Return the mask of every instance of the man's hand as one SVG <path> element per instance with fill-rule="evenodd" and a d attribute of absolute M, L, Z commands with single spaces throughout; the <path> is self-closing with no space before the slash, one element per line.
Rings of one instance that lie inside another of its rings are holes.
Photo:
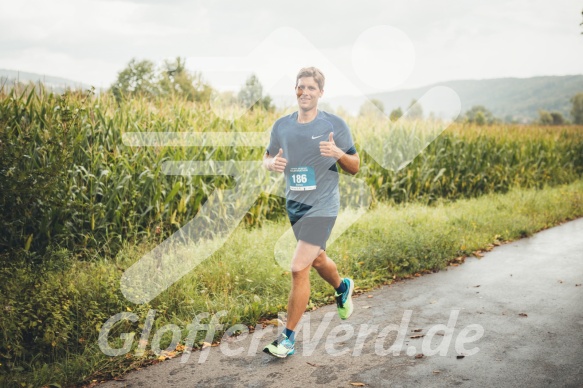
<path fill-rule="evenodd" d="M 268 170 L 283 173 L 287 164 L 287 160 L 283 156 L 283 150 L 284 149 L 280 148 L 278 154 L 273 157 L 265 156 L 264 159 L 264 164 Z"/>
<path fill-rule="evenodd" d="M 329 157 L 333 157 L 339 164 L 342 169 L 347 172 L 353 175 L 359 171 L 360 159 L 357 153 L 349 155 L 345 153 L 335 145 L 333 138 L 333 132 L 331 132 L 328 141 L 324 141 L 320 142 L 320 151 L 322 156 Z"/>
<path fill-rule="evenodd" d="M 320 142 L 320 151 L 322 156 L 328 157 L 332 157 L 337 160 L 341 158 L 345 154 L 342 150 L 337 147 L 333 139 L 333 132 L 330 132 L 328 141 L 324 141 Z"/>

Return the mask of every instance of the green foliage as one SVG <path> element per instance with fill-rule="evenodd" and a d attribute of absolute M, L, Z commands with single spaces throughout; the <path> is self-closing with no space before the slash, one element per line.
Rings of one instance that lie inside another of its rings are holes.
<path fill-rule="evenodd" d="M 113 257 L 125 241 L 145 239 L 160 242 L 196 216 L 201 206 L 216 189 L 230 189 L 235 182 L 230 178 L 217 176 L 168 176 L 161 171 L 162 162 L 188 160 L 261 160 L 264 147 L 128 147 L 121 142 L 124 132 L 175 132 L 199 130 L 217 132 L 234 129 L 253 132 L 271 127 L 278 115 L 258 108 L 232 123 L 219 120 L 207 104 L 188 101 L 184 98 L 135 98 L 117 103 L 111 94 L 104 93 L 97 97 L 71 93 L 62 97 L 29 91 L 2 96 L 0 103 L 2 140 L 0 193 L 4 231 L 0 236 L 1 250 L 15 256 L 24 250 L 41 255 L 48 246 L 65 247 L 84 259 L 98 256 Z M 386 138 L 388 121 L 362 117 L 348 120 L 358 145 L 366 144 L 367 150 L 359 149 L 362 159 L 360 176 L 368 182 L 375 201 L 389 200 L 403 202 L 415 200 L 434 201 L 439 198 L 454 199 L 477 196 L 492 192 L 504 192 L 514 185 L 527 187 L 571 182 L 583 172 L 583 134 L 574 128 L 557 130 L 498 126 L 490 126 L 486 132 L 473 127 L 453 127 L 439 137 L 406 168 L 397 172 L 385 170 L 377 164 L 370 155 L 385 154 L 384 149 L 375 150 L 388 144 L 394 152 L 396 137 Z M 282 198 L 261 194 L 243 220 L 247 226 L 254 226 L 284 214 Z M 423 122 L 405 122 L 397 128 L 405 135 L 423 126 Z M 247 184 L 257 187 L 261 182 L 250 179 Z"/>
<path fill-rule="evenodd" d="M 563 127 L 559 129 L 543 127 L 503 126 L 499 125 L 484 127 L 453 126 L 441 134 L 405 168 L 395 171 L 382 169 L 372 156 L 385 156 L 384 162 L 391 162 L 390 154 L 395 154 L 397 163 L 402 149 L 406 157 L 408 141 L 401 145 L 402 133 L 423 132 L 423 124 L 411 123 L 388 124 L 388 122 L 359 119 L 348 122 L 355 132 L 356 144 L 366 145 L 366 152 L 361 152 L 361 168 L 359 175 L 366 179 L 375 200 L 388 200 L 399 202 L 421 200 L 430 202 L 440 198 L 453 200 L 466 197 L 474 197 L 493 192 L 507 192 L 512 186 L 529 187 L 539 187 L 544 184 L 558 184 L 571 182 L 583 174 L 583 133 L 576 128 Z"/>
<path fill-rule="evenodd" d="M 18 254 L 24 251 L 34 251 L 42 253 L 55 237 L 61 234 L 66 227 L 68 216 L 71 209 L 67 200 L 69 173 L 73 163 L 73 156 L 80 143 L 80 136 L 87 124 L 87 105 L 92 93 L 84 94 L 68 92 L 60 96 L 46 95 L 44 90 L 38 89 L 38 95 L 33 87 L 20 92 L 14 88 L 8 96 L 2 96 L 0 107 L 0 209 L 0 224 L 4 225 L 0 238 L 0 254 L 11 250 Z"/>
<path fill-rule="evenodd" d="M 245 106 L 252 106 L 256 103 L 262 98 L 263 94 L 263 88 L 258 78 L 255 74 L 251 74 L 245 82 L 245 85 L 241 89 L 238 94 L 238 98 L 242 101 Z"/>
<path fill-rule="evenodd" d="M 192 103 L 183 98 L 171 99 L 138 97 L 116 103 L 111 94 L 105 93 L 96 98 L 70 94 L 62 98 L 30 90 L 19 95 L 14 91 L 0 99 L 0 110 L 2 114 L 2 147 L 7 151 L 0 154 L 2 190 L 0 194 L 5 231 L 1 235 L 1 250 L 9 250 L 18 256 L 18 251 L 26 249 L 40 254 L 49 245 L 66 247 L 87 258 L 97 255 L 113 256 L 124 240 L 146 238 L 162 241 L 196 215 L 201 205 L 215 189 L 232 187 L 232 179 L 225 177 L 188 176 L 167 176 L 161 170 L 162 162 L 168 160 L 261 159 L 262 148 L 167 147 L 162 149 L 127 147 L 122 143 L 122 133 L 128 131 L 158 131 L 199 129 L 221 131 L 234 125 L 254 131 L 256 127 L 267 128 L 276 118 L 258 110 L 245 116 L 245 121 L 226 124 L 215 117 L 207 105 Z M 280 198 L 264 196 L 245 218 L 247 224 L 253 225 L 282 214 Z"/>
<path fill-rule="evenodd" d="M 155 64 L 148 60 L 139 61 L 135 58 L 130 61 L 126 68 L 119 72 L 116 82 L 112 85 L 111 90 L 118 102 L 125 98 L 145 97 L 151 99 L 158 96 L 163 97 L 177 97 L 188 101 L 205 102 L 209 101 L 213 89 L 208 84 L 204 82 L 200 73 L 188 71 L 185 66 L 185 60 L 179 57 L 171 61 L 166 60 L 160 68 L 156 68 Z"/>
<path fill-rule="evenodd" d="M 128 64 L 126 68 L 119 72 L 116 82 L 111 87 L 112 91 L 118 100 L 123 97 L 146 96 L 154 96 L 158 94 L 157 77 L 155 65 L 152 61 L 146 60 L 138 61 L 137 59 L 133 58 Z"/>
<path fill-rule="evenodd" d="M 551 114 L 553 125 L 562 125 L 566 124 L 566 121 L 563 116 L 560 112 L 551 112 Z"/>
<path fill-rule="evenodd" d="M 571 114 L 573 118 L 573 123 L 581 125 L 582 123 L 583 125 L 583 93 L 578 93 L 578 94 L 574 96 L 571 100 L 572 104 Z"/>
<path fill-rule="evenodd" d="M 539 123 L 542 125 L 564 125 L 566 122 L 563 116 L 560 112 L 550 112 L 542 110 L 540 111 L 539 112 Z"/>
<path fill-rule="evenodd" d="M 542 125 L 552 125 L 553 123 L 553 119 L 551 115 L 548 111 L 541 110 L 540 112 L 539 110 L 539 123 Z"/>
<path fill-rule="evenodd" d="M 114 266 L 98 266 L 94 263 L 78 262 L 72 253 L 62 249 L 45 255 L 42 262 L 33 266 L 24 261 L 2 262 L 0 268 L 0 281 L 2 285 L 0 301 L 3 311 L 0 317 L 0 385 L 2 385 L 2 376 L 12 371 L 25 370 L 30 368 L 43 370 L 50 363 L 56 360 L 65 360 L 73 354 L 82 354 L 87 347 L 95 342 L 101 325 L 113 314 L 125 309 L 126 302 L 119 290 L 119 270 Z M 43 382 L 34 380 L 38 386 L 54 382 L 50 380 Z"/>
<path fill-rule="evenodd" d="M 464 121 L 471 124 L 475 124 L 480 126 L 485 125 L 492 125 L 498 121 L 490 111 L 483 106 L 479 105 L 474 106 L 465 113 L 464 117 Z"/>
<path fill-rule="evenodd" d="M 397 109 L 392 110 L 389 117 L 392 122 L 394 122 L 401 118 L 403 114 L 403 113 L 400 107 L 396 108 Z"/>
<path fill-rule="evenodd" d="M 276 108 L 272 104 L 272 100 L 269 95 L 263 96 L 263 87 L 260 82 L 258 78 L 255 74 L 251 74 L 248 78 L 238 94 L 238 98 L 245 107 L 249 107 L 253 110 L 259 107 L 267 111 L 272 111 Z"/>
<path fill-rule="evenodd" d="M 189 101 L 193 101 L 200 102 L 209 101 L 212 92 L 212 88 L 204 82 L 200 73 L 188 71 L 185 66 L 185 60 L 179 57 L 172 61 L 166 60 L 160 74 L 158 84 L 162 96 L 179 96 Z"/>

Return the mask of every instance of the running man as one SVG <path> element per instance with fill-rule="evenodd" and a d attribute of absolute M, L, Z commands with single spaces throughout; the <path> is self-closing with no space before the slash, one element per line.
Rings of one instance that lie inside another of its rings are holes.
<path fill-rule="evenodd" d="M 326 255 L 326 244 L 339 212 L 338 163 L 343 170 L 351 174 L 358 173 L 360 162 L 349 128 L 343 120 L 335 115 L 318 110 L 318 101 L 323 95 L 325 78 L 321 71 L 314 67 L 300 69 L 296 79 L 295 89 L 299 110 L 276 121 L 272 129 L 270 142 L 263 159 L 264 165 L 268 170 L 285 174 L 286 184 L 286 208 L 297 242 L 291 265 L 292 285 L 287 308 L 287 319 L 285 331 L 274 341 L 264 348 L 265 352 L 277 357 L 284 358 L 294 353 L 295 329 L 309 303 L 310 291 L 309 271 L 313 267 L 334 289 L 340 319 L 347 319 L 353 312 L 352 295 L 355 283 L 349 278 L 340 278 L 336 264 Z"/>

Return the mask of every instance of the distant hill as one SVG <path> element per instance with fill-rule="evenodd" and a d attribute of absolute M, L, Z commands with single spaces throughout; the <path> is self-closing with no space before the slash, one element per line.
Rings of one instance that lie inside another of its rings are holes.
<path fill-rule="evenodd" d="M 461 100 L 462 106 L 462 115 L 474 105 L 483 105 L 497 117 L 509 121 L 511 119 L 523 122 L 538 119 L 538 110 L 559 111 L 570 121 L 571 99 L 575 94 L 583 92 L 583 75 L 572 75 L 568 76 L 544 76 L 528 78 L 507 78 L 476 80 L 461 80 L 449 81 L 418 88 L 373 94 L 367 97 L 382 101 L 387 113 L 400 106 L 404 111 L 409 105 L 412 99 L 419 99 L 426 91 L 435 86 L 448 86 L 457 92 Z M 353 113 L 357 113 L 363 99 L 351 97 L 332 98 L 329 102 L 334 107 L 342 106 Z"/>
<path fill-rule="evenodd" d="M 80 89 L 85 90 L 90 88 L 90 86 L 77 81 L 63 78 L 19 71 L 0 69 L 0 86 L 10 87 L 14 85 L 14 83 L 18 81 L 22 83 L 43 83 L 46 87 L 55 92 L 60 93 L 67 89 Z"/>

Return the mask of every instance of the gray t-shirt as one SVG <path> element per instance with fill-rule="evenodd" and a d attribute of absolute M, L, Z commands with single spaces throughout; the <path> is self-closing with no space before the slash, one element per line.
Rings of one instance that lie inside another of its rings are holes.
<path fill-rule="evenodd" d="M 282 147 L 284 157 L 288 162 L 284 172 L 286 183 L 286 206 L 290 220 L 297 221 L 301 216 L 312 217 L 334 217 L 338 215 L 339 205 L 338 172 L 335 158 L 321 156 L 319 145 L 321 141 L 329 141 L 329 133 L 333 132 L 333 139 L 337 147 L 348 154 L 355 154 L 356 151 L 350 131 L 346 123 L 338 116 L 319 110 L 316 118 L 310 122 L 305 124 L 297 123 L 298 113 L 296 112 L 277 120 L 272 129 L 270 143 L 267 149 L 268 154 L 274 156 Z"/>

